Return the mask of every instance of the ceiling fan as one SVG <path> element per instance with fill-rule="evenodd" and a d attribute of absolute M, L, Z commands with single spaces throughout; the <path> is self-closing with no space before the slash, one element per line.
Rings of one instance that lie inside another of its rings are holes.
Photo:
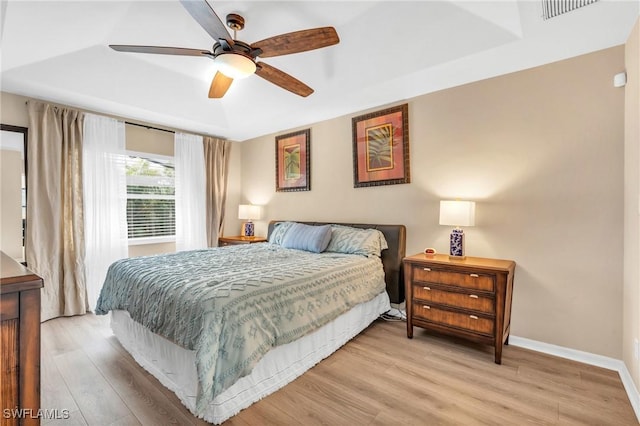
<path fill-rule="evenodd" d="M 213 79 L 209 91 L 209 98 L 222 98 L 230 87 L 234 79 L 239 79 L 255 74 L 284 89 L 303 97 L 310 95 L 314 91 L 310 87 L 286 73 L 257 59 L 284 55 L 308 51 L 337 44 L 339 39 L 334 27 L 323 27 L 292 32 L 275 36 L 250 44 L 236 40 L 236 32 L 244 28 L 244 18 L 236 14 L 229 14 L 226 18 L 226 25 L 232 29 L 234 34 L 232 39 L 223 23 L 208 3 L 204 0 L 180 0 L 181 4 L 190 14 L 215 41 L 212 51 L 197 49 L 171 47 L 124 45 L 109 45 L 115 51 L 126 52 L 207 57 L 214 60 L 219 67 Z"/>

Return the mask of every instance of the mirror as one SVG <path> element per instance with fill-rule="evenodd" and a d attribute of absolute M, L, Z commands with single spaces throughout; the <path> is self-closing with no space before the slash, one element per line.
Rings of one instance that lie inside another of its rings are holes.
<path fill-rule="evenodd" d="M 0 138 L 0 230 L 0 249 L 9 256 L 23 263 L 25 262 L 25 254 L 24 247 L 26 222 L 27 150 L 28 129 L 24 127 L 14 126 L 2 124 Z"/>

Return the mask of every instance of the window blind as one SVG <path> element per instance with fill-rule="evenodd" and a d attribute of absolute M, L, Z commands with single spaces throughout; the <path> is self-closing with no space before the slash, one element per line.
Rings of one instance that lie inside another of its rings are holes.
<path fill-rule="evenodd" d="M 129 155 L 126 163 L 127 177 L 127 227 L 129 239 L 175 236 L 175 186 L 173 161 L 168 158 L 134 155 Z"/>

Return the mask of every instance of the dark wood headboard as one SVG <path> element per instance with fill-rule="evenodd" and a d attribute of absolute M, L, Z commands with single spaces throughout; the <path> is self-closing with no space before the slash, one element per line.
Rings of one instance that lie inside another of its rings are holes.
<path fill-rule="evenodd" d="M 388 244 L 388 249 L 382 251 L 381 258 L 385 273 L 385 277 L 386 287 L 391 303 L 402 303 L 404 300 L 404 285 L 402 261 L 406 254 L 406 229 L 404 225 L 363 224 L 327 222 L 299 222 L 310 225 L 316 225 L 335 224 L 360 228 L 369 228 L 376 229 L 382 232 Z M 268 236 L 270 236 L 275 224 L 283 221 L 270 221 L 268 228 Z"/>

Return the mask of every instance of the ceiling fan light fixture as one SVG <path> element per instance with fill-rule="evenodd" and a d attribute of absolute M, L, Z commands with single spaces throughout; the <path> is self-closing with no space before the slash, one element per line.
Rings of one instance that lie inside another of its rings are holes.
<path fill-rule="evenodd" d="M 256 65 L 254 61 L 248 57 L 238 53 L 232 52 L 223 53 L 216 56 L 215 61 L 219 71 L 228 77 L 235 79 L 240 79 L 245 78 L 255 73 L 256 69 Z"/>

